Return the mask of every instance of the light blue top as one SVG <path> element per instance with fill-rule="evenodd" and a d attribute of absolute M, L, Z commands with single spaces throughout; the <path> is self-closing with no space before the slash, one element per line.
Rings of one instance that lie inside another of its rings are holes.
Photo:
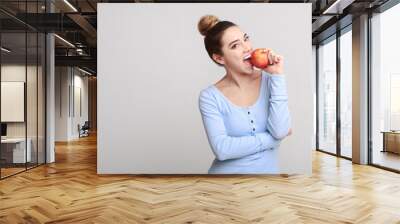
<path fill-rule="evenodd" d="M 281 140 L 287 135 L 290 127 L 291 120 L 288 108 L 288 99 L 284 75 L 272 75 L 262 70 L 262 75 L 260 91 L 258 99 L 252 106 L 246 107 L 241 107 L 234 104 L 220 92 L 214 84 L 210 86 L 200 92 L 199 101 L 199 107 L 209 143 L 213 152 L 216 157 L 207 173 L 214 174 L 262 174 L 279 173 L 278 164 L 278 155 L 277 151 Z"/>

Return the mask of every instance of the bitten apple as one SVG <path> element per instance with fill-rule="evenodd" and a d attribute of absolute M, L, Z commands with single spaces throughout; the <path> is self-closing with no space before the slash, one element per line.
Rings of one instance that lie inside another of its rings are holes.
<path fill-rule="evenodd" d="M 250 61 L 252 65 L 258 68 L 263 69 L 267 67 L 268 65 L 268 51 L 264 50 L 266 49 L 257 48 L 259 49 L 255 49 L 251 54 L 251 56 Z"/>

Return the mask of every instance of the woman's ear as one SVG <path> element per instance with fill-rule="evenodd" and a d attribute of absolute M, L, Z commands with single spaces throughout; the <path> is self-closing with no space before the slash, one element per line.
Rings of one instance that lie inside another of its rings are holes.
<path fill-rule="evenodd" d="M 225 63 L 223 56 L 222 56 L 218 54 L 215 54 L 215 52 L 212 56 L 213 59 L 218 63 L 222 65 L 226 64 Z"/>

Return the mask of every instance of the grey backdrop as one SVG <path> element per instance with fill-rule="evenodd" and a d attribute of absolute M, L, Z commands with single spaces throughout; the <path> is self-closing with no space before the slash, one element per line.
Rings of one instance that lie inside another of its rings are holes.
<path fill-rule="evenodd" d="M 204 47 L 203 38 L 197 30 L 197 24 L 200 17 L 206 14 L 213 14 L 224 20 L 233 21 L 249 34 L 254 48 L 269 47 L 285 57 L 285 69 L 289 98 L 289 108 L 291 112 L 293 135 L 284 140 L 279 150 L 281 173 L 291 173 L 311 174 L 311 152 L 314 147 L 313 117 L 314 113 L 313 102 L 314 81 L 312 75 L 311 48 L 311 4 L 224 3 L 190 4 L 165 3 L 161 4 L 142 3 L 144 4 L 99 3 L 98 9 L 98 174 L 206 174 L 214 157 L 207 140 L 198 106 L 198 98 L 200 90 L 214 83 L 224 75 L 224 69 L 217 66 L 209 58 Z"/>

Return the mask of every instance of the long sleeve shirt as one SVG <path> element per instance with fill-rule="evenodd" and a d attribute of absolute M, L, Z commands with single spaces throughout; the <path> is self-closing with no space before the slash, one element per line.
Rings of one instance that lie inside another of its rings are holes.
<path fill-rule="evenodd" d="M 288 107 L 288 99 L 284 75 L 272 75 L 262 70 L 262 76 L 258 99 L 253 105 L 246 107 L 241 107 L 231 102 L 215 85 L 211 85 L 200 92 L 199 101 L 199 107 L 208 141 L 213 152 L 216 157 L 208 171 L 211 174 L 252 174 L 257 173 L 262 174 L 275 173 L 279 173 L 278 162 L 278 155 L 277 150 L 281 141 L 288 133 L 290 126 L 291 120 Z"/>

